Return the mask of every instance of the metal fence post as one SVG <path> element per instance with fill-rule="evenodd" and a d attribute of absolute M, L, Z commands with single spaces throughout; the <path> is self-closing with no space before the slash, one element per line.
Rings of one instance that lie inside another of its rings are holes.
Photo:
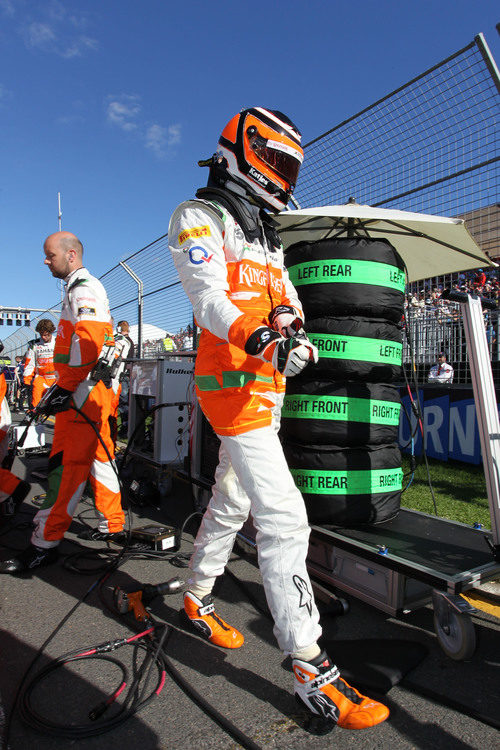
<path fill-rule="evenodd" d="M 138 358 L 142 358 L 142 339 L 143 317 L 143 282 L 124 261 L 120 261 L 119 264 L 136 282 L 138 286 L 138 335 L 137 354 Z"/>

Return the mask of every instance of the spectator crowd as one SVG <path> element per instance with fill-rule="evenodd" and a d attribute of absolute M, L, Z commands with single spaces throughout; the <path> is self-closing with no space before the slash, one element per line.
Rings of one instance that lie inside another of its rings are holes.
<path fill-rule="evenodd" d="M 412 317 L 423 318 L 436 318 L 439 323 L 451 322 L 459 319 L 459 311 L 458 304 L 442 298 L 443 288 L 449 288 L 453 291 L 476 294 L 500 302 L 500 283 L 497 269 L 478 269 L 477 271 L 459 273 L 451 284 L 444 285 L 439 283 L 434 285 L 427 284 L 422 288 L 411 293 L 407 299 L 406 306 Z"/>
<path fill-rule="evenodd" d="M 192 327 L 189 326 L 185 329 L 181 329 L 176 333 L 167 332 L 164 337 L 156 339 L 149 339 L 143 342 L 142 348 L 144 357 L 147 358 L 158 356 L 166 352 L 179 351 L 193 351 L 193 336 Z"/>

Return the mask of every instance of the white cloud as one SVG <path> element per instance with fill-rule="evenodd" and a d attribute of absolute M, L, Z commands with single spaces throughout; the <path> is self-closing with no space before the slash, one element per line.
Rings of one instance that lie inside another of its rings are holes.
<path fill-rule="evenodd" d="M 25 34 L 26 43 L 28 47 L 43 49 L 49 46 L 56 38 L 55 32 L 49 24 L 40 22 L 33 22 L 27 26 Z"/>
<path fill-rule="evenodd" d="M 137 130 L 138 126 L 137 119 L 141 112 L 140 97 L 133 95 L 124 94 L 119 96 L 107 96 L 107 103 L 106 111 L 107 121 L 125 131 Z"/>
<path fill-rule="evenodd" d="M 165 157 L 167 142 L 167 129 L 155 123 L 147 127 L 144 139 L 146 148 L 150 149 L 155 155 L 161 158 Z"/>
<path fill-rule="evenodd" d="M 4 14 L 10 17 L 14 17 L 16 11 L 15 4 L 12 0 L 0 0 L 0 8 Z"/>
<path fill-rule="evenodd" d="M 167 127 L 162 126 L 156 123 L 147 126 L 145 131 L 144 140 L 145 146 L 158 158 L 162 159 L 168 156 L 169 152 L 173 147 L 181 142 L 181 124 L 173 124 Z"/>
<path fill-rule="evenodd" d="M 147 122 L 142 116 L 141 98 L 134 94 L 123 94 L 118 96 L 111 95 L 106 98 L 106 117 L 108 122 L 126 132 L 132 133 L 143 142 L 144 146 L 159 159 L 167 157 L 171 148 L 181 142 L 181 124 L 173 124 L 165 127 L 156 122 Z"/>
<path fill-rule="evenodd" d="M 181 124 L 173 124 L 168 127 L 168 145 L 171 146 L 178 144 L 181 140 Z"/>
<path fill-rule="evenodd" d="M 63 4 L 56 0 L 52 0 L 43 10 L 41 17 L 35 20 L 29 20 L 23 27 L 22 32 L 27 48 L 43 52 L 55 54 L 65 59 L 69 59 L 82 56 L 87 52 L 97 48 L 97 40 L 86 33 L 87 20 L 84 14 L 69 13 Z M 9 0 L 0 0 L 4 2 Z"/>
<path fill-rule="evenodd" d="M 66 59 L 83 56 L 85 52 L 95 50 L 98 45 L 96 40 L 81 34 L 80 36 L 74 39 L 63 49 L 59 51 L 60 56 Z"/>

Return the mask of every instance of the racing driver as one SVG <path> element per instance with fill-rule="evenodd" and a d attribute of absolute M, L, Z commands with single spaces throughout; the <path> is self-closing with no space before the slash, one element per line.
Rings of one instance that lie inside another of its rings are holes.
<path fill-rule="evenodd" d="M 349 729 L 362 729 L 382 722 L 388 715 L 388 708 L 360 694 L 341 678 L 337 668 L 317 644 L 321 630 L 306 565 L 309 531 L 304 502 L 289 472 L 277 433 L 285 385 L 284 376 L 294 376 L 317 359 L 317 350 L 305 336 L 301 306 L 283 263 L 283 250 L 271 214 L 284 209 L 293 191 L 303 157 L 300 132 L 289 118 L 280 112 L 259 107 L 243 110 L 231 119 L 222 132 L 215 155 L 199 165 L 210 167 L 208 186 L 197 191 L 195 199 L 184 202 L 173 213 L 169 228 L 169 246 L 184 288 L 190 298 L 201 333 L 196 361 L 195 382 L 199 404 L 221 442 L 213 492 L 198 533 L 190 563 L 191 573 L 184 596 L 184 618 L 213 644 L 234 649 L 243 645 L 244 636 L 215 613 L 211 592 L 215 581 L 225 568 L 237 533 L 251 512 L 255 527 L 259 564 L 266 596 L 274 621 L 274 632 L 281 650 L 292 656 L 296 697 L 302 705 L 329 729 L 336 724 Z"/>

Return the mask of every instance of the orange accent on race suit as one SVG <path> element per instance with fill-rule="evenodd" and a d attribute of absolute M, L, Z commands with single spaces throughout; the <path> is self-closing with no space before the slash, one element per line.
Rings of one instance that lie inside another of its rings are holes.
<path fill-rule="evenodd" d="M 48 381 L 52 381 L 50 385 L 56 380 L 56 376 L 53 358 L 55 341 L 53 337 L 50 342 L 41 342 L 34 344 L 32 348 L 28 351 L 24 371 L 24 383 L 29 386 L 37 376 L 39 376 Z"/>
<path fill-rule="evenodd" d="M 98 360 L 105 341 L 113 342 L 113 335 L 111 321 L 105 323 L 101 321 L 87 320 L 80 320 L 74 321 L 60 319 L 54 352 L 55 365 L 58 375 L 58 385 L 72 392 L 77 386 L 90 372 Z"/>
<path fill-rule="evenodd" d="M 280 393 L 285 391 L 285 380 L 272 366 L 258 358 L 247 355 L 244 349 L 247 340 L 258 327 L 269 325 L 268 317 L 272 309 L 279 304 L 294 304 L 285 295 L 281 270 L 246 260 L 227 264 L 227 276 L 231 291 L 228 295 L 232 302 L 242 313 L 231 326 L 228 333 L 229 342 L 219 339 L 206 330 L 202 330 L 196 362 L 196 375 L 214 375 L 222 389 L 221 391 L 202 391 L 197 388 L 197 396 L 201 407 L 217 434 L 237 434 L 269 425 L 271 421 L 270 398 L 266 396 L 270 391 Z M 252 372 L 256 378 L 240 388 L 231 389 L 231 395 L 224 387 L 224 372 Z M 253 295 L 247 299 L 238 298 L 238 294 L 247 292 Z"/>
<path fill-rule="evenodd" d="M 170 247 L 179 273 L 188 294 L 193 293 L 192 301 L 202 331 L 199 342 L 195 371 L 197 382 L 196 392 L 201 407 L 216 433 L 223 435 L 234 435 L 271 424 L 273 395 L 285 391 L 284 378 L 268 363 L 246 354 L 244 348 L 249 337 L 260 326 L 269 326 L 269 314 L 274 307 L 283 304 L 301 308 L 299 300 L 284 268 L 281 250 L 272 251 L 260 241 L 247 242 L 237 222 L 229 215 L 220 220 L 209 206 L 198 201 L 182 204 L 172 217 L 169 236 L 175 238 Z M 209 225 L 211 235 L 203 240 L 203 248 L 214 257 L 210 264 L 192 264 L 189 257 L 190 246 L 198 245 L 200 240 L 191 238 L 180 247 L 174 242 L 185 229 L 196 225 Z M 212 313 L 206 312 L 206 319 L 197 315 L 196 303 L 209 310 L 215 307 Z M 212 384 L 205 388 L 199 387 L 199 381 L 206 378 Z M 222 319 L 230 324 L 224 329 L 216 326 Z M 224 338 L 216 335 L 215 330 L 224 334 Z M 218 300 L 212 305 L 211 300 L 215 295 Z M 218 305 L 225 308 L 219 314 Z"/>

